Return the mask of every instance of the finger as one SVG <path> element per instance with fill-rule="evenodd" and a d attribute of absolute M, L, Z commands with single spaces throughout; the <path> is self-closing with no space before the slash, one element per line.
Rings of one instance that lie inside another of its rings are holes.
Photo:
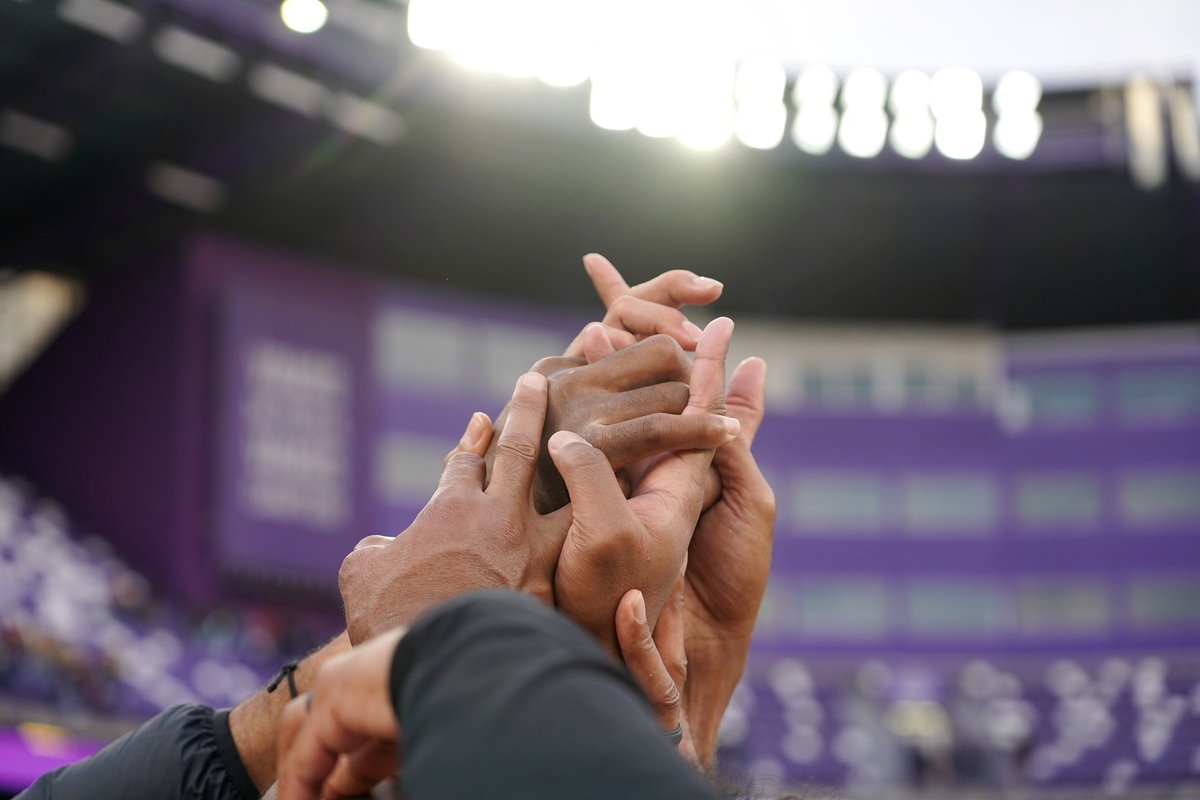
<path fill-rule="evenodd" d="M 292 721 L 288 724 L 295 729 L 285 738 L 281 733 L 281 743 L 286 745 L 279 750 L 279 768 L 276 773 L 280 800 L 317 800 L 324 780 L 336 764 L 338 752 L 325 743 L 309 708 L 312 695 L 307 693 L 291 701 L 285 711 L 285 719 L 290 715 Z"/>
<path fill-rule="evenodd" d="M 677 687 L 684 687 L 687 676 L 687 660 L 685 646 L 685 627 L 686 623 L 684 609 L 685 596 L 684 591 L 687 560 L 686 555 L 670 595 L 659 616 L 653 632 L 653 639 L 658 652 L 671 678 Z"/>
<path fill-rule="evenodd" d="M 606 326 L 600 323 L 593 323 L 586 327 L 582 333 L 584 355 L 588 363 L 592 363 L 612 354 L 617 349 L 613 344 L 607 332 Z"/>
<path fill-rule="evenodd" d="M 681 414 L 686 407 L 690 396 L 690 386 L 685 381 L 666 381 L 613 394 L 607 396 L 603 405 L 595 409 L 593 419 L 595 423 L 602 425 L 610 425 L 640 418 L 652 414 Z"/>
<path fill-rule="evenodd" d="M 738 433 L 740 423 L 735 419 L 714 414 L 694 414 L 685 416 L 672 413 L 657 413 L 604 427 L 590 434 L 592 444 L 604 452 L 615 470 L 651 456 L 670 451 L 697 450 L 710 450 L 731 442 Z"/>
<path fill-rule="evenodd" d="M 570 507 L 574 521 L 573 534 L 577 539 L 591 535 L 601 536 L 607 531 L 625 530 L 636 521 L 629 509 L 614 472 L 603 452 L 591 446 L 581 437 L 570 431 L 559 431 L 549 438 L 548 451 L 566 486 L 571 499 Z"/>
<path fill-rule="evenodd" d="M 484 460 L 473 453 L 459 452 L 448 457 L 434 494 L 460 488 L 478 489 L 483 490 L 487 467 Z"/>
<path fill-rule="evenodd" d="M 589 366 L 590 380 L 603 379 L 603 388 L 611 392 L 624 392 L 669 381 L 690 382 L 692 365 L 684 350 L 671 338 L 666 336 L 652 336 L 614 353 Z"/>
<path fill-rule="evenodd" d="M 633 588 L 624 595 L 618 605 L 615 620 L 615 626 L 622 657 L 628 670 L 638 683 L 649 700 L 660 725 L 666 731 L 673 731 L 679 723 L 680 713 L 680 692 L 660 654 L 647 622 L 645 601 L 641 592 Z"/>
<path fill-rule="evenodd" d="M 491 481 L 487 490 L 490 495 L 506 497 L 525 497 L 529 495 L 537 460 L 547 404 L 547 378 L 539 373 L 529 372 L 519 378 L 509 405 L 505 427 L 497 442 Z"/>
<path fill-rule="evenodd" d="M 725 360 L 734 327 L 733 321 L 726 317 L 719 317 L 711 322 L 705 329 L 697 346 L 695 362 L 692 369 L 691 394 L 688 407 L 683 413 L 706 413 L 725 414 Z"/>
<path fill-rule="evenodd" d="M 628 293 L 629 287 L 620 274 L 607 258 L 594 252 L 583 257 L 584 268 L 592 282 L 596 291 L 606 308 L 618 297 Z"/>
<path fill-rule="evenodd" d="M 345 754 L 340 757 L 334 769 L 324 783 L 321 796 L 330 800 L 362 796 L 367 793 L 380 782 L 396 774 L 396 748 L 393 742 L 371 741 L 349 754 Z"/>
<path fill-rule="evenodd" d="M 455 448 L 447 454 L 443 462 L 443 470 L 454 455 L 461 453 L 470 453 L 480 457 L 484 456 L 490 443 L 492 431 L 492 422 L 485 413 L 475 412 L 471 417 L 466 429 Z"/>
<path fill-rule="evenodd" d="M 605 325 L 621 328 L 639 337 L 644 337 L 656 334 L 663 334 L 673 337 L 686 351 L 694 350 L 702 330 L 693 323 L 679 310 L 638 298 L 631 294 L 620 296 L 611 303 L 603 321 Z"/>
<path fill-rule="evenodd" d="M 755 357 L 744 359 L 736 368 L 730 378 L 726 394 L 727 413 L 741 422 L 743 437 L 748 447 L 752 444 L 763 418 L 765 409 L 764 396 L 765 379 L 767 366 L 763 359 Z"/>
<path fill-rule="evenodd" d="M 719 298 L 723 290 L 723 284 L 713 279 L 699 276 L 689 270 L 672 270 L 631 288 L 628 293 L 640 299 L 666 306 L 677 308 L 687 305 L 706 305 Z"/>

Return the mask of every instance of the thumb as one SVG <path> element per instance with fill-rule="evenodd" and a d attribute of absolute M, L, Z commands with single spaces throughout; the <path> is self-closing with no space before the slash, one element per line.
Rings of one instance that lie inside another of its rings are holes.
<path fill-rule="evenodd" d="M 570 497 L 575 535 L 591 531 L 618 530 L 631 523 L 636 524 L 636 519 L 629 507 L 609 461 L 604 453 L 573 432 L 559 431 L 549 438 L 547 447 L 551 457 L 562 477 Z"/>

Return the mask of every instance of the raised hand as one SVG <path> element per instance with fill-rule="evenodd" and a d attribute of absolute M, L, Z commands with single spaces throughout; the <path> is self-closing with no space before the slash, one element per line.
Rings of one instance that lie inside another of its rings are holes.
<path fill-rule="evenodd" d="M 721 282 L 683 270 L 672 270 L 631 288 L 607 258 L 595 253 L 583 257 L 584 266 L 606 310 L 602 325 L 607 337 L 589 336 L 586 328 L 565 352 L 566 356 L 586 356 L 589 363 L 615 349 L 620 349 L 650 335 L 663 334 L 673 337 L 684 350 L 693 351 L 700 336 L 700 328 L 689 321 L 678 309 L 685 305 L 706 305 L 717 299 L 723 290 Z"/>
<path fill-rule="evenodd" d="M 752 358 L 743 361 L 732 374 L 726 393 L 726 412 L 742 424 L 736 439 L 717 450 L 712 464 L 721 481 L 719 499 L 702 513 L 690 544 L 685 578 L 686 644 L 690 676 L 684 690 L 684 701 L 700 761 L 706 768 L 711 766 L 720 720 L 744 669 L 752 632 L 768 578 L 776 507 L 774 495 L 751 454 L 751 445 L 764 415 L 763 394 L 766 366 L 762 359 Z"/>
<path fill-rule="evenodd" d="M 478 452 L 488 428 L 485 415 L 474 415 L 463 442 L 447 460 L 436 492 L 408 529 L 394 539 L 368 537 L 344 561 L 338 576 L 351 642 L 356 645 L 398 625 L 408 625 L 424 611 L 451 597 L 485 588 L 518 588 L 552 605 L 555 567 L 570 520 L 569 508 L 543 516 L 534 508 L 532 489 L 546 407 L 547 379 L 536 372 L 520 377 L 510 403 L 507 424 L 496 440 L 493 480 L 484 488 L 485 465 Z"/>
<path fill-rule="evenodd" d="M 666 453 L 652 460 L 638 480 L 632 496 L 626 501 L 605 455 L 571 432 L 558 432 L 549 441 L 549 451 L 570 493 L 573 518 L 563 546 L 555 576 L 555 600 L 562 610 L 592 632 L 614 656 L 618 651 L 613 616 L 620 598 L 632 587 L 643 591 L 649 624 L 654 624 L 681 567 L 701 508 L 705 478 L 714 451 L 692 450 Z M 724 413 L 724 361 L 734 324 L 725 317 L 711 322 L 699 342 L 691 379 L 689 402 L 682 416 Z"/>

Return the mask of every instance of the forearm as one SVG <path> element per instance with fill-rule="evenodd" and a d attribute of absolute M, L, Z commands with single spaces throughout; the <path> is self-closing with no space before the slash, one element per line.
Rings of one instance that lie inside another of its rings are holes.
<path fill-rule="evenodd" d="M 718 731 L 726 709 L 744 672 L 748 654 L 748 640 L 744 645 L 725 642 L 714 648 L 697 648 L 701 653 L 689 652 L 689 669 L 683 700 L 697 757 L 702 767 L 707 770 L 712 770 L 718 743 Z"/>
<path fill-rule="evenodd" d="M 229 728 L 239 756 L 249 776 L 260 792 L 264 791 L 275 781 L 277 732 L 279 717 L 291 697 L 286 680 L 270 693 L 264 687 L 230 711 Z M 351 650 L 348 634 L 344 632 L 330 642 L 301 661 L 293 675 L 297 693 L 303 693 L 309 689 L 316 673 L 323 663 L 333 657 Z"/>

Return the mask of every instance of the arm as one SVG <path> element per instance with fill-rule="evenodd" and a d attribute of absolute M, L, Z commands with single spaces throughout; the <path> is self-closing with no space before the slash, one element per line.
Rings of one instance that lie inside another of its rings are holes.
<path fill-rule="evenodd" d="M 280 715 L 291 697 L 285 681 L 272 692 L 261 689 L 234 708 L 228 715 L 228 729 L 238 757 L 249 778 L 260 794 L 275 781 L 277 727 Z M 299 694 L 307 691 L 321 665 L 330 659 L 351 650 L 348 634 L 344 632 L 325 646 L 305 657 L 292 675 Z"/>
<path fill-rule="evenodd" d="M 584 632 L 556 612 L 512 593 L 487 592 L 449 602 L 423 618 L 406 635 L 396 631 L 329 665 L 319 677 L 308 710 L 302 701 L 289 706 L 283 733 L 280 797 L 286 800 L 333 794 L 325 782 L 340 754 L 357 752 L 376 740 L 402 741 L 401 795 L 413 800 L 436 797 L 547 798 L 716 798 L 716 791 L 673 752 L 636 687 Z"/>
<path fill-rule="evenodd" d="M 47 773 L 19 796 L 24 800 L 90 798 L 165 800 L 184 798 L 191 800 L 253 800 L 274 781 L 277 722 L 291 695 L 286 688 L 269 694 L 264 687 L 230 711 L 194 704 L 173 706 L 90 757 Z M 293 676 L 299 692 L 306 691 L 321 663 L 351 649 L 345 632 L 325 646 L 302 660 Z"/>

